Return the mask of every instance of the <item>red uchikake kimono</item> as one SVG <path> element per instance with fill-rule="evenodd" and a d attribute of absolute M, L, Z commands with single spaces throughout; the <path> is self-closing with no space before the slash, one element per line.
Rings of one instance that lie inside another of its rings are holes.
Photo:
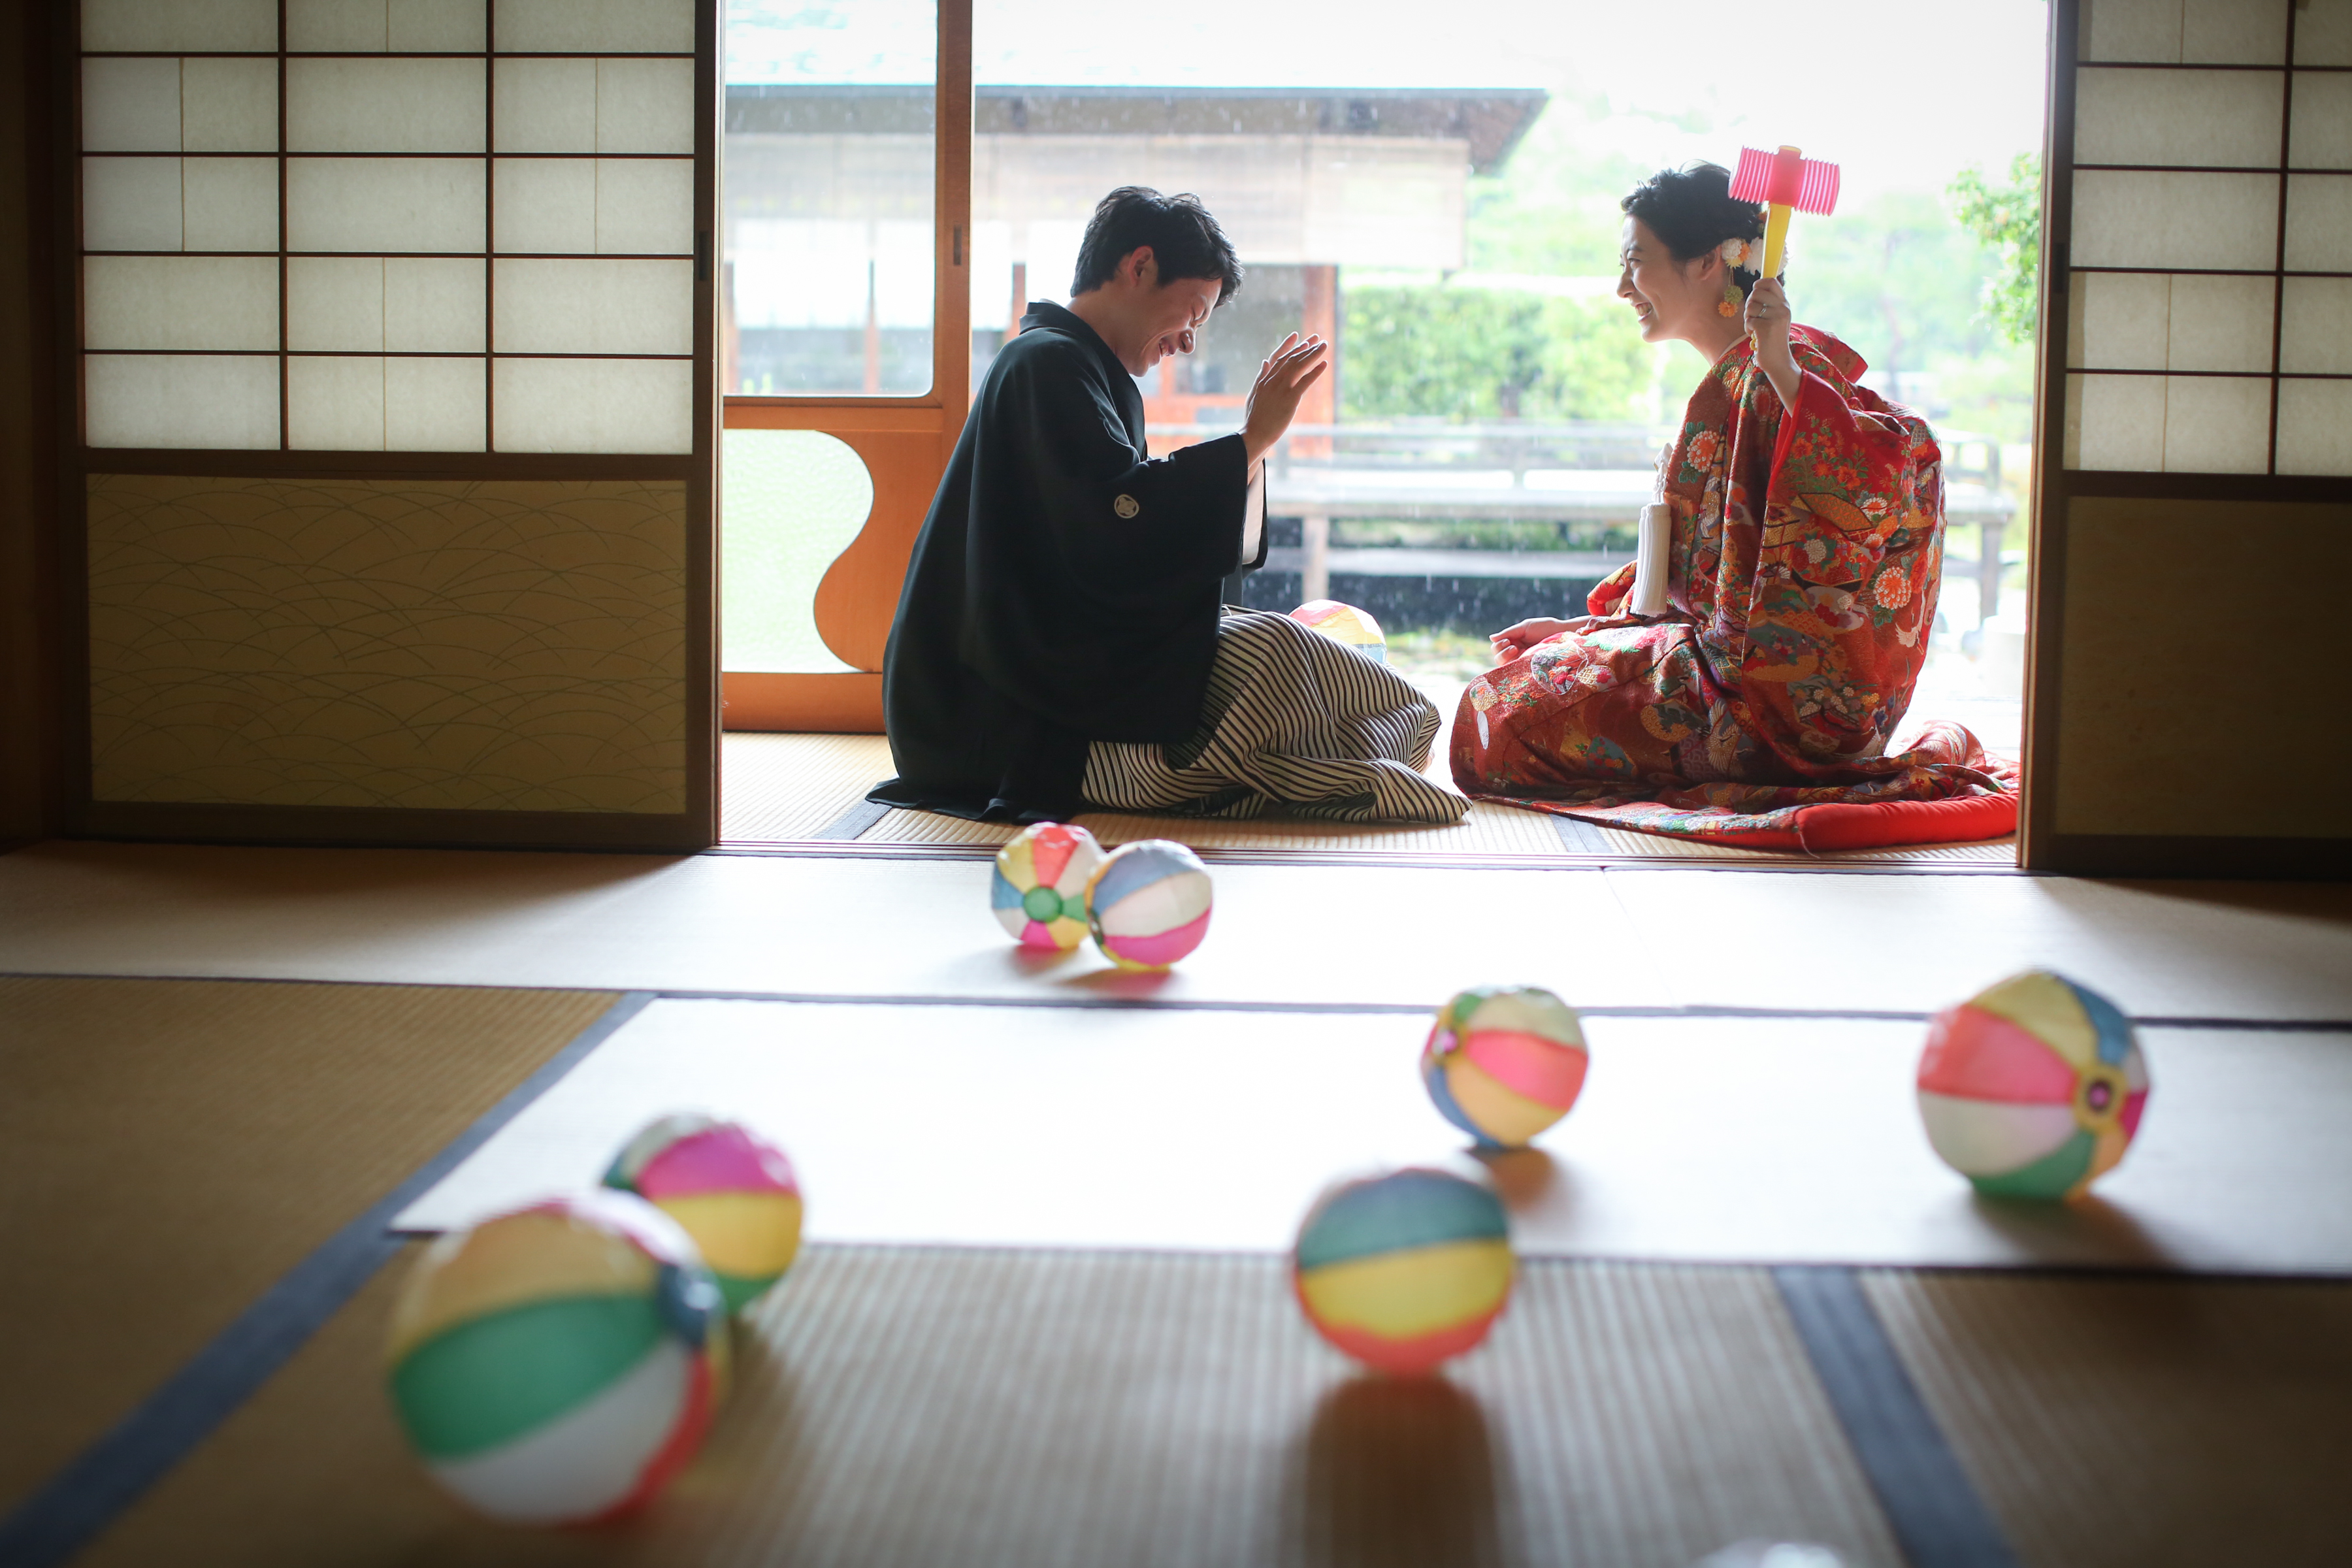
<path fill-rule="evenodd" d="M 1798 326 L 1791 345 L 1803 386 L 1792 418 L 1743 338 L 1711 368 L 1691 399 L 1662 478 L 1673 517 L 1668 611 L 1650 622 L 1619 612 L 1634 578 L 1630 563 L 1591 592 L 1587 608 L 1601 619 L 1475 679 L 1465 690 L 1452 730 L 1451 771 L 1465 794 L 1626 827 L 1765 848 L 1824 848 L 1989 838 L 2014 830 L 2017 774 L 1958 723 L 1930 722 L 1911 751 L 1886 755 L 1926 657 L 1940 582 L 1943 501 L 1940 453 L 1925 422 L 1856 384 L 1865 363 L 1829 333 Z"/>

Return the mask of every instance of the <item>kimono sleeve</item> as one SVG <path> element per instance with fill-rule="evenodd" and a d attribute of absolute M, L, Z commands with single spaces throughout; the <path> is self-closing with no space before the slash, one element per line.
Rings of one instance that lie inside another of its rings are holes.
<path fill-rule="evenodd" d="M 1052 374 L 1042 353 L 1005 389 L 1025 438 L 1049 530 L 1076 577 L 1108 596 L 1164 587 L 1170 581 L 1219 581 L 1244 562 L 1244 544 L 1249 488 L 1246 453 L 1238 434 L 1181 449 L 1166 458 L 1145 458 L 1129 442 L 1117 409 L 1077 363 Z M 1075 361 L 1082 350 L 1064 351 Z"/>
<path fill-rule="evenodd" d="M 1940 518 L 1939 456 L 1924 423 L 1861 388 L 1848 386 L 1823 361 L 1816 367 L 1801 353 L 1801 388 L 1795 410 L 1780 420 L 1767 500 L 1760 561 L 1812 587 L 1855 595 L 1873 580 L 1890 552 L 1908 551 L 1936 535 Z"/>

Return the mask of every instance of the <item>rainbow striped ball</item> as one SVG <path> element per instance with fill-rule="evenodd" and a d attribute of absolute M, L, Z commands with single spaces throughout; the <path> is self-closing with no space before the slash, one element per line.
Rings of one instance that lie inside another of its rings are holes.
<path fill-rule="evenodd" d="M 1123 970 L 1161 973 L 1197 948 L 1207 931 L 1213 905 L 1213 888 L 1206 867 L 1188 847 L 1172 841 L 1154 839 L 1132 842 L 1112 852 L 1095 873 L 1086 891 L 1087 923 L 1101 952 Z"/>
<path fill-rule="evenodd" d="M 433 1479 L 457 1499 L 491 1518 L 523 1524 L 578 1523 L 611 1518 L 648 1503 L 697 1451 L 724 1382 L 728 1353 L 719 1291 L 684 1230 L 651 1205 L 627 1194 L 594 1191 L 517 1209 L 436 1239 L 409 1273 L 394 1309 L 387 1352 L 389 1390 L 402 1427 Z"/>
<path fill-rule="evenodd" d="M 992 888 L 992 907 L 1005 930 L 1025 947 L 1054 951 L 1074 950 L 1087 936 L 1085 899 L 1087 884 L 1105 858 L 1100 846 L 1086 828 L 1074 825 L 1042 823 L 1029 826 L 998 851 Z"/>
<path fill-rule="evenodd" d="M 2053 973 L 2034 970 L 2011 978 L 1934 1018 L 1917 1071 L 1918 1103 L 1928 1138 L 1938 1155 L 1989 1195 L 2053 1199 L 2076 1196 L 2119 1161 L 2138 1128 L 2150 1086 L 2147 1068 L 2128 1019 L 2108 1000 Z"/>
<path fill-rule="evenodd" d="M 673 1115 L 655 1121 L 625 1144 L 602 1179 L 604 1186 L 638 1194 L 667 1214 L 688 1234 L 719 1286 L 727 1311 L 737 1312 L 783 1276 L 797 1255 L 804 1206 L 793 1169 L 782 1151 L 740 1125 L 698 1115 Z"/>
<path fill-rule="evenodd" d="M 1385 663 L 1386 647 L 1384 633 L 1375 618 L 1367 611 L 1341 602 L 1325 599 L 1306 603 L 1291 612 L 1289 617 L 1377 662 Z"/>
<path fill-rule="evenodd" d="M 1394 1375 L 1419 1375 L 1480 1343 L 1508 1300 L 1515 1267 L 1504 1206 L 1491 1187 L 1449 1172 L 1416 1167 L 1339 1183 L 1318 1200 L 1301 1227 L 1294 1249 L 1294 1286 L 1307 1320 L 1330 1344 L 1364 1363 Z"/>
<path fill-rule="evenodd" d="M 1422 1055 L 1422 1076 L 1431 1098 L 1445 1119 L 1486 1147 L 1519 1148 L 1563 1117 L 1575 1104 L 1587 1071 L 1588 1055 L 1577 1014 L 1550 991 L 1532 986 L 1471 989 L 1459 994 L 1439 1010 Z"/>

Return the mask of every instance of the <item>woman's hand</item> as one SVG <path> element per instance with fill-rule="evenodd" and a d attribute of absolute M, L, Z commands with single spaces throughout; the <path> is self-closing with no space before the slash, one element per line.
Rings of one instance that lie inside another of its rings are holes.
<path fill-rule="evenodd" d="M 1777 279 L 1762 278 L 1754 285 L 1746 302 L 1745 325 L 1755 344 L 1755 361 L 1770 380 L 1787 409 L 1793 413 L 1801 389 L 1801 376 L 1795 364 L 1790 348 L 1791 312 L 1783 287 Z"/>
<path fill-rule="evenodd" d="M 1264 363 L 1249 395 L 1243 433 L 1248 460 L 1253 468 L 1286 432 L 1305 392 L 1328 368 L 1329 345 L 1318 336 L 1292 333 L 1286 337 Z"/>
<path fill-rule="evenodd" d="M 1490 636 L 1490 643 L 1497 665 L 1508 663 L 1525 656 L 1528 650 L 1555 637 L 1582 628 L 1595 617 L 1588 616 L 1568 620 L 1538 617 L 1528 619 Z"/>

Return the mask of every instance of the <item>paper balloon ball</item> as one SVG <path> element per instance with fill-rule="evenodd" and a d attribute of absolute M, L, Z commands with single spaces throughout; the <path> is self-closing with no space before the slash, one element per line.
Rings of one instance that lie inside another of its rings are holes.
<path fill-rule="evenodd" d="M 1317 1202 L 1301 1226 L 1294 1249 L 1293 1285 L 1308 1321 L 1333 1346 L 1366 1364 L 1395 1375 L 1419 1375 L 1479 1344 L 1508 1300 L 1515 1271 L 1505 1207 L 1491 1186 L 1440 1169 L 1414 1167 L 1336 1184 Z"/>
<path fill-rule="evenodd" d="M 649 1502 L 692 1457 L 701 1440 L 725 1379 L 728 1347 L 719 1290 L 682 1227 L 647 1203 L 625 1194 L 598 1189 L 506 1213 L 436 1240 L 407 1276 L 394 1308 L 387 1353 L 389 1389 L 402 1428 L 431 1477 L 454 1497 L 491 1518 L 518 1524 L 582 1523 L 619 1516 Z"/>
<path fill-rule="evenodd" d="M 2054 973 L 2037 970 L 2011 977 L 1934 1018 L 1917 1071 L 1918 1103 L 1929 1141 L 1938 1155 L 1989 1195 L 2053 1199 L 2075 1196 L 2119 1162 L 2139 1126 L 2150 1084 L 2146 1065 L 2128 1018 L 2108 1000 Z"/>
<path fill-rule="evenodd" d="M 1206 867 L 1188 847 L 1172 841 L 1154 839 L 1131 842 L 1112 852 L 1097 870 L 1087 890 L 1087 914 L 1092 935 L 1102 952 L 1123 970 L 1160 973 L 1196 949 L 1206 933 L 1213 909 L 1213 886 Z"/>
<path fill-rule="evenodd" d="M 992 888 L 992 904 L 999 921 L 1024 947 L 1065 952 L 1076 948 L 1087 936 L 1085 899 L 1087 884 L 1105 858 L 1099 844 L 1084 826 L 1042 822 L 1025 829 L 998 851 Z"/>
<path fill-rule="evenodd" d="M 731 1315 L 782 1278 L 796 1256 L 803 1224 L 803 1202 L 793 1167 L 782 1150 L 739 1124 L 698 1115 L 673 1115 L 655 1121 L 625 1144 L 602 1179 L 604 1186 L 642 1196 L 674 1219 L 688 1235 L 714 1276 Z"/>
<path fill-rule="evenodd" d="M 1550 991 L 1532 986 L 1471 989 L 1459 994 L 1439 1010 L 1422 1055 L 1422 1075 L 1430 1097 L 1445 1119 L 1487 1147 L 1519 1148 L 1563 1117 L 1575 1103 L 1585 1079 L 1589 1057 L 1577 1014 Z"/>
<path fill-rule="evenodd" d="M 1341 602 L 1324 599 L 1304 604 L 1290 613 L 1290 617 L 1378 662 L 1386 662 L 1386 645 L 1383 630 L 1369 612 Z"/>

